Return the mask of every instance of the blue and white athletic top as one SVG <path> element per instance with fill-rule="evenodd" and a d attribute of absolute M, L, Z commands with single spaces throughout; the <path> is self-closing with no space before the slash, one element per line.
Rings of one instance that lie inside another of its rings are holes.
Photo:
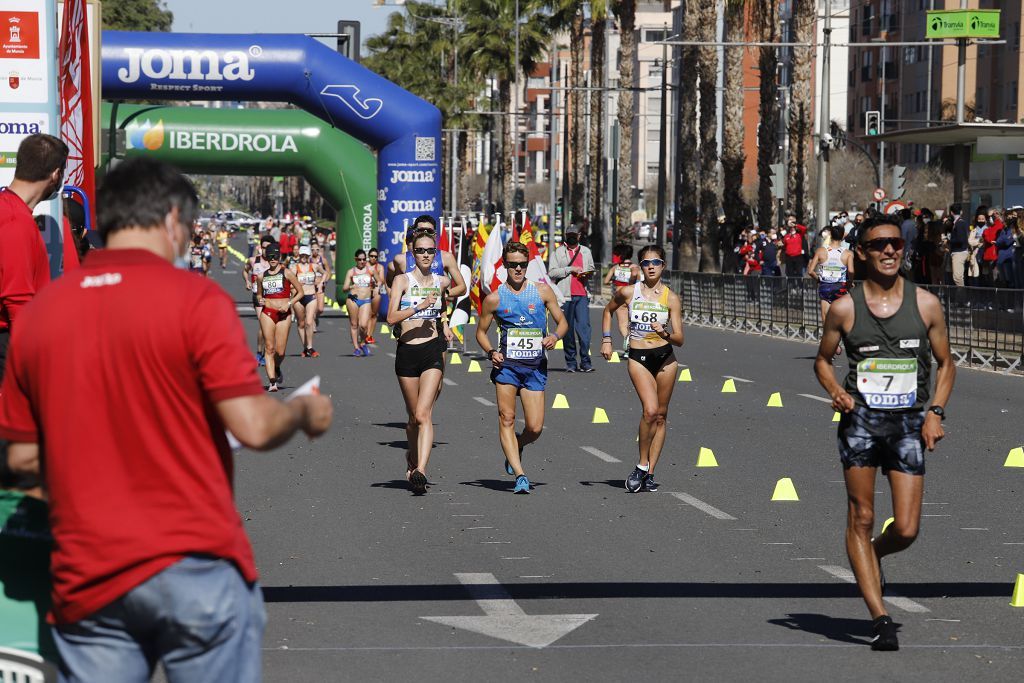
<path fill-rule="evenodd" d="M 527 281 L 521 291 L 517 294 L 504 283 L 498 287 L 499 301 L 495 316 L 499 323 L 499 350 L 504 357 L 507 364 L 531 367 L 539 367 L 547 360 L 541 343 L 546 334 L 547 313 L 545 304 L 535 284 Z"/>

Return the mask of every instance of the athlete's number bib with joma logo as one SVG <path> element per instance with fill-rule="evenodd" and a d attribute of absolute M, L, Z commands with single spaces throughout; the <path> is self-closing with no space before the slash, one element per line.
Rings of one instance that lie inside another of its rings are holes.
<path fill-rule="evenodd" d="M 366 274 L 353 275 L 353 283 L 354 287 L 363 288 L 370 288 L 372 280 L 371 275 Z"/>
<path fill-rule="evenodd" d="M 654 332 L 653 323 L 660 323 L 663 327 L 667 325 L 669 317 L 669 312 L 667 307 L 661 303 L 638 301 L 631 306 L 630 317 L 633 328 L 641 332 Z"/>
<path fill-rule="evenodd" d="M 542 331 L 538 328 L 508 328 L 506 338 L 506 357 L 513 360 L 532 360 L 541 356 L 544 352 L 542 344 Z"/>
<path fill-rule="evenodd" d="M 281 293 L 284 288 L 284 274 L 277 274 L 279 275 L 265 276 L 263 283 L 263 287 L 264 295 L 272 295 Z"/>
<path fill-rule="evenodd" d="M 404 297 L 402 297 L 400 306 L 402 309 L 415 308 L 432 295 L 436 298 L 431 307 L 416 311 L 410 319 L 436 319 L 440 317 L 442 301 L 440 288 L 424 287 L 412 287 Z"/>
<path fill-rule="evenodd" d="M 917 359 L 895 359 L 873 358 L 860 361 L 857 366 L 857 387 L 867 406 L 874 409 L 887 410 L 907 409 L 912 407 L 916 401 L 918 370 Z"/>

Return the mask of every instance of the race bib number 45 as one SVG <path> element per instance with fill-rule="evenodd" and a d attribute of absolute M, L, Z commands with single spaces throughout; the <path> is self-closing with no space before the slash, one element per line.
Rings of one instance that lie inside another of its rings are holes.
<path fill-rule="evenodd" d="M 874 409 L 887 410 L 907 409 L 913 407 L 916 401 L 918 370 L 917 359 L 894 359 L 874 358 L 860 361 L 857 366 L 857 387 L 867 406 Z"/>
<path fill-rule="evenodd" d="M 532 360 L 540 357 L 544 352 L 542 344 L 543 335 L 539 328 L 509 328 L 507 332 L 506 341 L 507 347 L 505 355 L 508 359 L 517 360 Z"/>

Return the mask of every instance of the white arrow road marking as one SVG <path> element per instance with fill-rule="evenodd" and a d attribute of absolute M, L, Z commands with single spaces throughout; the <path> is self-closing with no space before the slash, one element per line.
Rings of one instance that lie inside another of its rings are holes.
<path fill-rule="evenodd" d="M 480 397 L 473 397 L 474 400 L 483 405 L 489 407 L 494 407 L 496 404 L 484 398 Z"/>
<path fill-rule="evenodd" d="M 622 461 L 596 448 L 589 446 L 582 446 L 581 450 L 593 455 L 599 459 L 609 463 L 618 463 Z"/>
<path fill-rule="evenodd" d="M 671 492 L 670 495 L 718 519 L 725 520 L 736 520 L 736 518 L 727 513 L 688 494 L 677 492 Z"/>
<path fill-rule="evenodd" d="M 825 403 L 831 404 L 832 400 L 831 399 L 814 395 L 800 393 L 799 396 L 814 400 Z"/>
<path fill-rule="evenodd" d="M 891 594 L 891 589 L 886 589 L 891 595 L 883 596 L 883 600 L 894 606 L 911 613 L 927 613 L 931 611 L 928 608 L 908 598 L 903 597 Z M 819 568 L 837 578 L 848 583 L 855 584 L 856 580 L 852 572 L 848 569 L 844 567 L 831 565 L 819 565 Z"/>
<path fill-rule="evenodd" d="M 466 588 L 470 595 L 477 603 L 486 616 L 461 617 L 457 616 L 442 616 L 420 617 L 425 620 L 534 648 L 543 648 L 555 642 L 598 615 L 594 614 L 527 615 L 491 573 L 455 573 L 456 577 Z"/>
<path fill-rule="evenodd" d="M 730 379 L 740 382 L 745 383 L 753 383 L 753 380 L 746 379 L 734 376 L 724 375 L 723 378 Z"/>

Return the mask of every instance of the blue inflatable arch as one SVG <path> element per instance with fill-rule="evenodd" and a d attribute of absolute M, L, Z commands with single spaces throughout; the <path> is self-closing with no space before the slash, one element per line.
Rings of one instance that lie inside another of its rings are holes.
<path fill-rule="evenodd" d="M 377 150 L 378 225 L 377 242 L 384 263 L 402 249 L 404 221 L 423 213 L 440 214 L 441 114 L 436 107 L 309 37 L 300 35 L 147 33 L 104 31 L 102 42 L 102 94 L 105 99 L 132 99 L 259 101 L 287 102 L 302 108 Z"/>

